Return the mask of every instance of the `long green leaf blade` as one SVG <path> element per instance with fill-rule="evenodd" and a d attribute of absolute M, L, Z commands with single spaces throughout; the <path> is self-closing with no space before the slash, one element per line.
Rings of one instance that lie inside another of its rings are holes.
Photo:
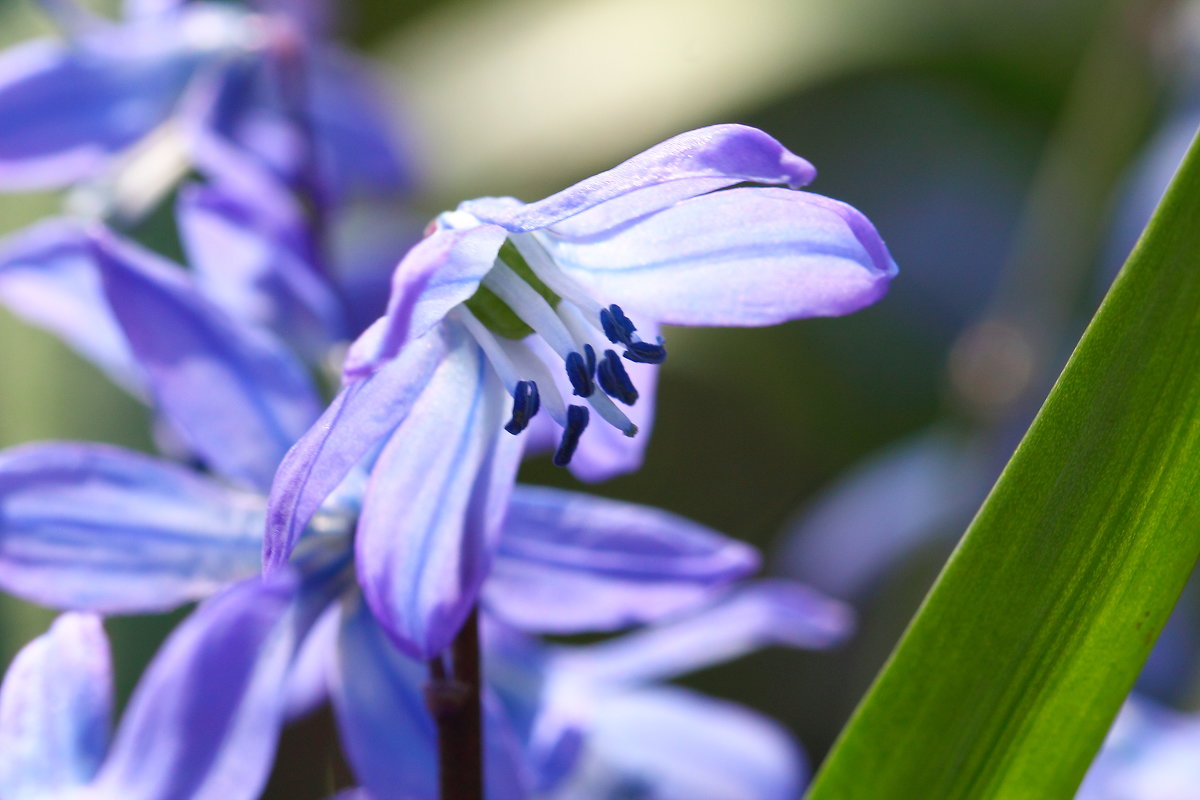
<path fill-rule="evenodd" d="M 810 789 L 809 800 L 985 798 L 1071 798 L 1200 555 L 1200 148 L 1194 143 L 1173 184 L 1030 429 L 897 648 L 837 742 Z"/>

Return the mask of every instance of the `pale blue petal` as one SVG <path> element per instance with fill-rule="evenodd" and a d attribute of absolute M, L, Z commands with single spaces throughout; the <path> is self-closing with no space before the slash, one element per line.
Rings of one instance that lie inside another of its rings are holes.
<path fill-rule="evenodd" d="M 843 315 L 862 308 L 883 297 L 897 269 L 875 229 L 864 216 L 848 205 L 811 193 L 769 188 L 738 188 L 700 196 L 586 239 L 543 237 L 556 262 L 605 301 L 620 303 L 637 323 L 639 314 L 666 324 L 759 326 L 807 317 Z"/>
<path fill-rule="evenodd" d="M 327 410 L 286 455 L 278 470 L 268 503 L 266 537 L 264 544 L 264 565 L 269 570 L 286 563 L 292 550 L 312 516 L 359 462 L 404 420 L 446 352 L 445 330 L 438 328 L 405 348 L 400 355 L 369 377 L 346 386 L 335 398 Z"/>
<path fill-rule="evenodd" d="M 438 797 L 436 727 L 427 709 L 422 688 L 429 679 L 425 665 L 400 653 L 376 623 L 364 604 L 356 600 L 344 612 L 331 691 L 333 704 L 346 754 L 360 783 L 373 795 L 420 800 L 434 800 Z"/>
<path fill-rule="evenodd" d="M 25 43 L 0 54 L 0 108 L 4 108 L 4 125 L 0 127 L 0 190 L 58 189 L 99 173 L 114 153 L 137 141 L 168 116 L 194 65 L 184 54 L 143 30 L 112 28 L 73 48 L 46 39 Z"/>
<path fill-rule="evenodd" d="M 351 348 L 344 369 L 348 376 L 359 377 L 377 368 L 381 362 L 396 355 L 408 342 L 415 341 L 442 321 L 449 311 L 472 296 L 483 278 L 492 267 L 507 234 L 500 228 L 484 224 L 461 231 L 440 229 L 419 242 L 406 253 L 395 270 L 386 315 L 380 323 L 372 326 Z"/>
<path fill-rule="evenodd" d="M 807 507 L 787 532 L 783 558 L 788 574 L 842 598 L 852 598 L 871 590 L 885 573 L 923 546 L 959 536 L 995 478 L 981 453 L 971 452 L 966 441 L 943 430 L 932 430 L 894 445 L 851 470 Z"/>
<path fill-rule="evenodd" d="M 75 350 L 101 368 L 118 384 L 137 397 L 146 397 L 145 374 L 135 360 L 122 330 L 110 310 L 84 227 L 77 221 L 51 218 L 6 239 L 0 245 L 0 300 L 7 309 L 28 322 L 53 332 Z"/>
<path fill-rule="evenodd" d="M 286 717 L 290 720 L 304 716 L 314 711 L 328 699 L 340 624 L 340 606 L 332 603 L 318 618 L 301 643 L 287 679 Z"/>
<path fill-rule="evenodd" d="M 405 419 L 396 429 L 375 463 L 359 523 L 356 544 L 359 579 L 369 604 L 382 624 L 411 656 L 427 659 L 445 649 L 474 605 L 490 563 L 521 452 L 521 440 L 501 431 L 508 414 L 508 397 L 477 343 L 459 328 L 456 342 Z"/>
<path fill-rule="evenodd" d="M 655 508 L 542 487 L 518 486 L 512 495 L 494 566 L 484 591 L 488 609 L 511 624 L 530 632 L 564 633 L 609 630 L 652 621 L 711 602 L 718 590 L 754 572 L 759 566 L 758 554 L 750 547 L 696 523 Z"/>
<path fill-rule="evenodd" d="M 594 645 L 558 649 L 555 670 L 563 680 L 586 686 L 609 683 L 632 684 L 663 680 L 728 660 L 774 644 L 817 650 L 842 642 L 853 630 L 853 615 L 850 607 L 797 583 L 780 580 L 760 580 L 732 592 L 702 611 Z"/>
<path fill-rule="evenodd" d="M 115 737 L 113 748 L 96 781 L 97 788 L 111 796 L 155 800 L 250 800 L 257 797 L 270 772 L 282 718 L 285 679 L 295 646 L 292 610 L 296 583 L 279 575 L 271 584 L 255 578 L 209 600 L 172 633 L 139 682 Z"/>
<path fill-rule="evenodd" d="M 85 614 L 66 614 L 58 618 L 49 631 L 23 648 L 12 662 L 0 687 L 0 796 L 7 800 L 48 800 L 89 781 L 95 773 L 107 747 L 112 707 L 112 677 L 108 643 L 98 617 Z"/>
<path fill-rule="evenodd" d="M 93 234 L 93 248 L 110 304 L 138 360 L 148 374 L 157 406 L 190 448 L 217 471 L 244 485 L 266 490 L 284 453 L 317 417 L 320 407 L 319 397 L 303 365 L 267 331 L 227 316 L 204 298 L 186 273 L 151 253 L 99 230 Z"/>
<path fill-rule="evenodd" d="M 1195 756 L 1200 750 L 1200 717 L 1193 713 L 1180 713 L 1135 695 L 1130 698 L 1119 714 L 1103 747 L 1093 763 L 1076 796 L 1076 800 L 1186 800 L 1194 795 L 1200 780 L 1200 761 Z"/>
<path fill-rule="evenodd" d="M 598 797 L 636 797 L 651 800 L 792 800 L 800 796 L 805 770 L 798 748 L 783 728 L 767 718 L 742 707 L 679 688 L 640 689 L 595 698 L 595 709 L 587 735 L 583 764 L 576 778 L 555 795 L 563 800 L 591 800 Z"/>
<path fill-rule="evenodd" d="M 743 182 L 800 186 L 809 183 L 816 174 L 811 164 L 786 150 L 780 143 L 758 129 L 736 124 L 721 124 L 683 133 L 651 148 L 621 164 L 540 201 L 522 206 L 501 198 L 466 202 L 460 207 L 484 222 L 494 223 L 514 232 L 526 232 L 557 224 L 573 232 L 610 228 L 615 218 L 604 208 L 615 201 L 622 221 L 660 209 L 684 198 Z M 574 221 L 574 227 L 561 221 L 595 209 L 592 219 Z"/>
<path fill-rule="evenodd" d="M 105 613 L 149 613 L 163 611 L 206 595 L 259 571 L 264 507 L 260 498 L 235 492 L 166 461 L 103 444 L 31 444 L 0 452 L 0 587 L 25 599 L 58 608 L 84 609 Z"/>
<path fill-rule="evenodd" d="M 331 342 L 344 338 L 345 326 L 337 295 L 305 255 L 303 223 L 298 217 L 281 224 L 287 213 L 287 208 L 265 216 L 215 185 L 192 185 L 181 191 L 176 212 L 182 240 L 199 285 L 208 297 L 231 315 L 276 332 L 314 360 L 325 353 Z"/>

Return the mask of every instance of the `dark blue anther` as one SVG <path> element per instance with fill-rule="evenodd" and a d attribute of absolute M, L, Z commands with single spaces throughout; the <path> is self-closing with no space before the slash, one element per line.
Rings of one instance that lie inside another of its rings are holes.
<path fill-rule="evenodd" d="M 654 344 L 639 341 L 629 343 L 623 355 L 627 359 L 637 363 L 660 364 L 665 361 L 667 354 L 661 338 L 659 338 L 658 343 Z"/>
<path fill-rule="evenodd" d="M 618 305 L 612 304 L 606 309 L 602 309 L 600 313 L 600 320 L 602 328 L 606 336 L 611 342 L 628 346 L 632 341 L 632 335 L 636 329 L 633 324 Z"/>
<path fill-rule="evenodd" d="M 512 417 L 503 428 L 509 433 L 515 435 L 524 430 L 540 408 L 540 398 L 535 381 L 518 381 L 514 389 L 514 399 Z"/>
<path fill-rule="evenodd" d="M 589 413 L 587 407 L 576 405 L 570 405 L 567 409 L 567 423 L 558 447 L 553 457 L 553 463 L 557 466 L 567 466 L 578 446 L 580 438 L 589 421 Z"/>
<path fill-rule="evenodd" d="M 584 344 L 584 348 L 583 350 L 588 374 L 592 376 L 595 372 L 597 364 L 597 360 L 594 348 L 589 344 Z"/>
<path fill-rule="evenodd" d="M 597 378 L 602 389 L 610 396 L 615 398 L 624 404 L 632 406 L 637 400 L 639 395 L 621 361 L 616 352 L 610 349 L 605 351 L 604 356 L 597 368 Z"/>
<path fill-rule="evenodd" d="M 585 397 L 590 396 L 595 390 L 591 372 L 588 368 L 588 363 L 580 353 L 572 352 L 567 357 L 565 363 L 567 375 L 573 388 L 573 393 L 578 396 Z M 594 353 L 591 361 L 594 368 Z"/>

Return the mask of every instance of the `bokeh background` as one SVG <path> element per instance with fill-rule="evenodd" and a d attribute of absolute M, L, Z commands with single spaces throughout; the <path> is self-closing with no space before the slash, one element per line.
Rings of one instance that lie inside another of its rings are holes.
<path fill-rule="evenodd" d="M 770 713 L 794 729 L 814 763 L 820 759 L 889 651 L 1042 398 L 1134 239 L 1171 164 L 1171 152 L 1152 148 L 1172 125 L 1187 131 L 1193 73 L 1187 9 L 1169 3 L 1013 0 L 347 0 L 335 4 L 342 36 L 374 61 L 396 105 L 397 125 L 420 178 L 410 213 L 423 220 L 467 197 L 490 193 L 539 198 L 678 132 L 707 123 L 737 120 L 764 128 L 820 169 L 813 190 L 851 202 L 873 219 L 902 269 L 889 298 L 852 318 L 810 321 L 762 330 L 670 331 L 656 427 L 643 471 L 593 488 L 599 493 L 663 506 L 762 547 L 772 572 L 802 577 L 853 603 L 861 613 L 859 633 L 848 645 L 829 653 L 767 651 L 693 677 L 688 683 Z M 146 414 L 58 342 L 0 313 L 0 445 L 50 438 L 103 440 L 150 450 Z M 318 718 L 288 735 L 272 797 L 318 797 L 339 771 L 327 724 Z M 123 694 L 177 616 L 110 621 Z M 0 665 L 49 623 L 51 613 L 0 597 Z M 49 30 L 32 0 L 0 0 L 0 46 Z M 54 210 L 54 197 L 0 197 L 0 232 L 8 232 Z M 522 473 L 527 481 L 571 486 L 568 474 L 535 460 Z M 1160 677 L 1164 693 L 1179 689 L 1174 660 Z M 1159 152 L 1157 172 L 1146 172 L 1146 152 Z"/>

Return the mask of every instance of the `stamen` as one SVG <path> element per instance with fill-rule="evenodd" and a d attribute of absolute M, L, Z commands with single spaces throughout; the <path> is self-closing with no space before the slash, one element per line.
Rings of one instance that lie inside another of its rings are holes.
<path fill-rule="evenodd" d="M 661 337 L 658 337 L 658 344 L 652 344 L 641 341 L 636 341 L 629 343 L 627 351 L 622 355 L 627 359 L 637 363 L 660 364 L 664 362 L 667 354 Z"/>
<path fill-rule="evenodd" d="M 515 397 L 518 385 L 522 380 L 518 371 L 507 353 L 496 338 L 477 317 L 464 306 L 460 305 L 452 311 L 451 315 L 464 325 L 482 349 L 507 391 Z"/>
<path fill-rule="evenodd" d="M 540 402 L 545 406 L 545 410 L 559 426 L 566 426 L 566 405 L 557 387 L 553 376 L 544 362 L 532 352 L 526 344 L 514 341 L 498 339 L 500 347 L 504 349 L 511 361 L 522 374 L 527 375 L 538 385 Z"/>
<path fill-rule="evenodd" d="M 497 260 L 484 279 L 483 284 L 492 291 L 521 319 L 543 338 L 565 361 L 576 348 L 573 338 L 548 302 L 533 288 L 502 261 Z"/>
<path fill-rule="evenodd" d="M 574 394 L 583 397 L 588 397 L 594 393 L 595 387 L 592 378 L 595 365 L 594 350 L 587 362 L 579 352 L 573 352 L 568 355 L 565 362 L 567 375 L 572 385 Z M 586 349 L 591 350 L 590 346 L 585 345 Z"/>
<path fill-rule="evenodd" d="M 619 307 L 614 304 L 608 308 L 600 309 L 599 316 L 602 329 L 605 335 L 612 343 L 626 345 L 630 343 L 632 334 L 635 329 L 621 311 Z M 628 327 L 621 324 L 616 315 L 620 315 L 619 319 L 626 323 Z"/>
<path fill-rule="evenodd" d="M 587 317 L 594 319 L 598 317 L 601 307 L 588 290 L 563 271 L 555 262 L 545 247 L 533 233 L 511 235 L 509 239 L 536 275 L 551 291 L 582 309 Z"/>
<path fill-rule="evenodd" d="M 512 416 L 509 422 L 504 426 L 506 431 L 515 436 L 526 428 L 529 422 L 537 413 L 540 407 L 539 393 L 535 382 L 522 380 L 516 384 L 516 389 L 513 394 L 514 402 Z"/>
<path fill-rule="evenodd" d="M 586 398 L 589 404 L 606 422 L 619 430 L 627 437 L 632 437 L 636 435 L 638 428 L 604 393 L 596 392 Z"/>
<path fill-rule="evenodd" d="M 594 348 L 589 344 L 585 343 L 583 347 L 586 363 L 587 370 L 590 375 L 594 374 L 597 366 L 597 361 Z"/>
<path fill-rule="evenodd" d="M 586 406 L 572 405 L 567 408 L 567 423 L 558 447 L 553 457 L 553 463 L 557 466 L 567 466 L 575 452 L 578 446 L 581 435 L 588 424 L 589 414 Z"/>
<path fill-rule="evenodd" d="M 621 361 L 614 350 L 607 349 L 597 368 L 597 377 L 600 385 L 604 392 L 625 404 L 631 406 L 638 400 L 639 395 Z"/>

